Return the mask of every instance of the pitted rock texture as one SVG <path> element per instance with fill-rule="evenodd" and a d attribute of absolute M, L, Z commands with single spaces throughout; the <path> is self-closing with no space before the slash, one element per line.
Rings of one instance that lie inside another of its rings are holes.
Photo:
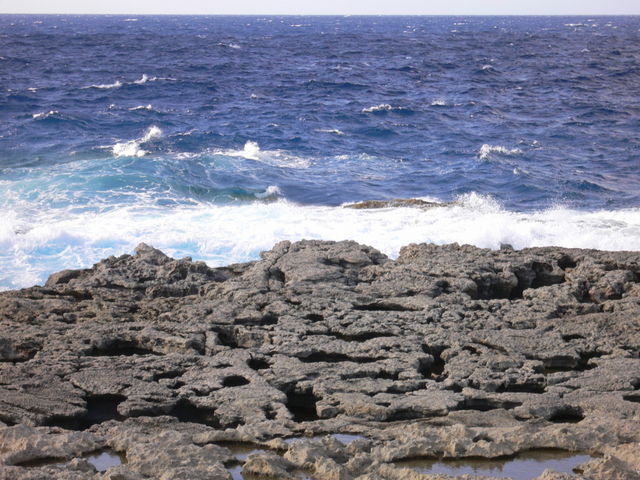
<path fill-rule="evenodd" d="M 281 242 L 255 262 L 214 269 L 190 259 L 175 260 L 142 243 L 133 255 L 107 258 L 88 270 L 66 270 L 51 276 L 45 286 L 0 293 L 0 478 L 107 479 L 230 479 L 232 467 L 256 478 L 308 478 L 327 480 L 435 479 L 444 477 L 417 473 L 393 463 L 408 458 L 508 457 L 527 450 L 549 448 L 594 454 L 596 458 L 572 474 L 546 473 L 539 478 L 639 479 L 640 472 L 640 253 L 544 248 L 490 251 L 468 246 L 408 245 L 394 261 L 372 248 L 352 242 Z M 100 473 L 84 459 L 88 453 L 107 448 L 120 453 L 127 461 Z M 234 456 L 233 444 L 256 449 L 248 458 Z M 363 437 L 346 444 L 331 435 L 345 432 Z"/>

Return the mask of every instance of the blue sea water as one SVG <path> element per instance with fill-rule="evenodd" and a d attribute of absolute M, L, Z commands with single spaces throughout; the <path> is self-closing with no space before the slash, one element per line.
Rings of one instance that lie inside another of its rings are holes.
<path fill-rule="evenodd" d="M 250 260 L 281 239 L 352 239 L 375 246 L 393 257 L 407 242 L 466 243 L 494 249 L 507 242 L 517 248 L 546 245 L 640 251 L 640 17 L 333 17 L 51 16 L 1 15 L 0 28 L 0 288 L 15 288 L 43 282 L 55 270 L 88 266 L 107 255 L 129 252 L 142 240 L 177 256 L 189 255 L 215 265 Z M 342 208 L 346 202 L 413 197 L 452 203 L 435 209 L 391 208 L 364 211 Z"/>

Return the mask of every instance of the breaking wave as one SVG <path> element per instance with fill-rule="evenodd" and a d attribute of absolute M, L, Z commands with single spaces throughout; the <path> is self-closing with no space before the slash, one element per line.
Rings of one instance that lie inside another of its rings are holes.
<path fill-rule="evenodd" d="M 33 114 L 32 117 L 35 120 L 39 120 L 43 119 L 59 114 L 59 111 L 55 110 L 52 110 L 48 112 L 44 112 Z"/>
<path fill-rule="evenodd" d="M 24 215 L 15 209 L 6 213 L 6 220 L 0 227 L 0 248 L 11 255 L 0 255 L 0 288 L 16 288 L 44 282 L 49 274 L 62 269 L 86 267 L 104 257 L 129 252 L 140 242 L 146 242 L 177 257 L 188 255 L 215 266 L 257 259 L 260 251 L 267 250 L 280 240 L 320 239 L 337 240 L 350 239 L 373 246 L 392 257 L 397 256 L 401 247 L 410 243 L 430 242 L 438 244 L 457 243 L 495 249 L 506 243 L 518 248 L 538 246 L 556 246 L 618 250 L 640 250 L 640 208 L 611 211 L 579 211 L 560 206 L 529 214 L 506 210 L 493 198 L 473 193 L 462 196 L 452 203 L 426 209 L 405 207 L 361 210 L 339 207 L 298 205 L 283 199 L 277 186 L 268 186 L 262 196 L 273 200 L 225 206 L 206 203 L 170 208 L 153 206 L 142 197 L 136 206 L 123 206 L 98 213 L 89 213 L 63 209 L 33 217 L 27 222 Z"/>
<path fill-rule="evenodd" d="M 149 105 L 139 105 L 135 107 L 128 108 L 129 111 L 133 111 L 146 110 L 150 111 L 154 109 L 153 108 L 151 104 L 147 104 Z"/>
<path fill-rule="evenodd" d="M 115 157 L 141 157 L 147 154 L 149 152 L 142 149 L 141 145 L 149 142 L 154 139 L 160 138 L 162 135 L 162 130 L 156 126 L 151 126 L 142 138 L 125 142 L 117 143 L 112 147 L 112 152 Z"/>
<path fill-rule="evenodd" d="M 483 144 L 477 154 L 479 159 L 485 159 L 489 158 L 491 154 L 495 153 L 509 156 L 521 154 L 523 151 L 517 148 L 510 149 L 506 147 L 498 145 L 494 146 L 487 144 Z"/>
<path fill-rule="evenodd" d="M 387 103 L 364 108 L 360 111 L 363 113 L 370 113 L 377 114 L 389 112 L 393 111 L 398 113 L 409 114 L 414 112 L 410 109 L 405 107 L 397 107 Z"/>
<path fill-rule="evenodd" d="M 119 88 L 125 85 L 143 85 L 149 82 L 153 82 L 162 80 L 167 81 L 174 81 L 177 79 L 170 77 L 157 77 L 155 76 L 151 77 L 146 74 L 142 74 L 141 78 L 134 80 L 130 82 L 123 82 L 119 80 L 109 84 L 94 84 L 87 86 L 83 87 L 83 89 L 110 89 Z"/>
<path fill-rule="evenodd" d="M 93 88 L 98 89 L 107 89 L 118 88 L 122 87 L 123 83 L 119 81 L 116 81 L 110 84 L 93 84 L 82 88 L 87 89 Z"/>
<path fill-rule="evenodd" d="M 238 157 L 250 160 L 258 161 L 265 164 L 277 167 L 300 169 L 305 169 L 309 167 L 311 163 L 309 159 L 293 155 L 281 150 L 261 150 L 257 142 L 251 141 L 247 141 L 242 150 L 214 150 L 212 153 L 232 157 Z"/>

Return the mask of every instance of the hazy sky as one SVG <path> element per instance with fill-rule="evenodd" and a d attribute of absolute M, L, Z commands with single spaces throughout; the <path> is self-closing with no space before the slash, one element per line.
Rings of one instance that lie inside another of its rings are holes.
<path fill-rule="evenodd" d="M 383 0 L 230 0 L 226 1 L 214 0 L 182 0 L 178 1 L 144 0 L 0 0 L 0 13 L 83 13 L 164 14 L 372 14 L 456 15 L 531 14 L 547 15 L 562 14 L 572 15 L 621 14 L 640 14 L 640 0 Z"/>

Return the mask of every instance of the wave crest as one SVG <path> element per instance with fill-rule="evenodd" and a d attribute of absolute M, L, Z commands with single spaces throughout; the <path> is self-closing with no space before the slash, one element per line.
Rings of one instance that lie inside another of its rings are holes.
<path fill-rule="evenodd" d="M 214 154 L 224 155 L 231 157 L 238 157 L 250 160 L 258 161 L 265 164 L 277 167 L 303 169 L 309 168 L 310 164 L 309 159 L 296 156 L 281 150 L 261 150 L 257 142 L 249 140 L 245 144 L 242 150 L 220 150 L 214 151 Z"/>
<path fill-rule="evenodd" d="M 141 145 L 161 137 L 163 133 L 159 127 L 151 125 L 142 138 L 125 142 L 116 143 L 112 148 L 113 155 L 116 157 L 142 157 L 149 153 L 141 148 Z"/>
<path fill-rule="evenodd" d="M 362 109 L 362 113 L 371 113 L 387 111 L 391 111 L 394 107 L 391 106 L 393 105 L 387 104 L 381 104 L 377 105 L 365 108 Z"/>
<path fill-rule="evenodd" d="M 33 114 L 32 117 L 35 120 L 40 120 L 48 118 L 48 117 L 56 115 L 60 113 L 60 112 L 56 110 L 52 110 L 48 112 L 44 112 Z"/>
<path fill-rule="evenodd" d="M 146 110 L 150 111 L 154 109 L 153 108 L 151 104 L 147 104 L 149 105 L 139 105 L 135 107 L 128 108 L 129 111 L 133 111 Z"/>
<path fill-rule="evenodd" d="M 518 148 L 509 149 L 509 148 L 500 145 L 494 146 L 487 144 L 483 144 L 477 154 L 479 159 L 487 159 L 491 154 L 496 153 L 509 156 L 521 154 L 522 150 Z"/>
<path fill-rule="evenodd" d="M 118 80 L 113 83 L 109 84 L 93 84 L 82 88 L 88 89 L 92 88 L 99 89 L 107 89 L 118 88 L 122 87 L 123 83 Z"/>

